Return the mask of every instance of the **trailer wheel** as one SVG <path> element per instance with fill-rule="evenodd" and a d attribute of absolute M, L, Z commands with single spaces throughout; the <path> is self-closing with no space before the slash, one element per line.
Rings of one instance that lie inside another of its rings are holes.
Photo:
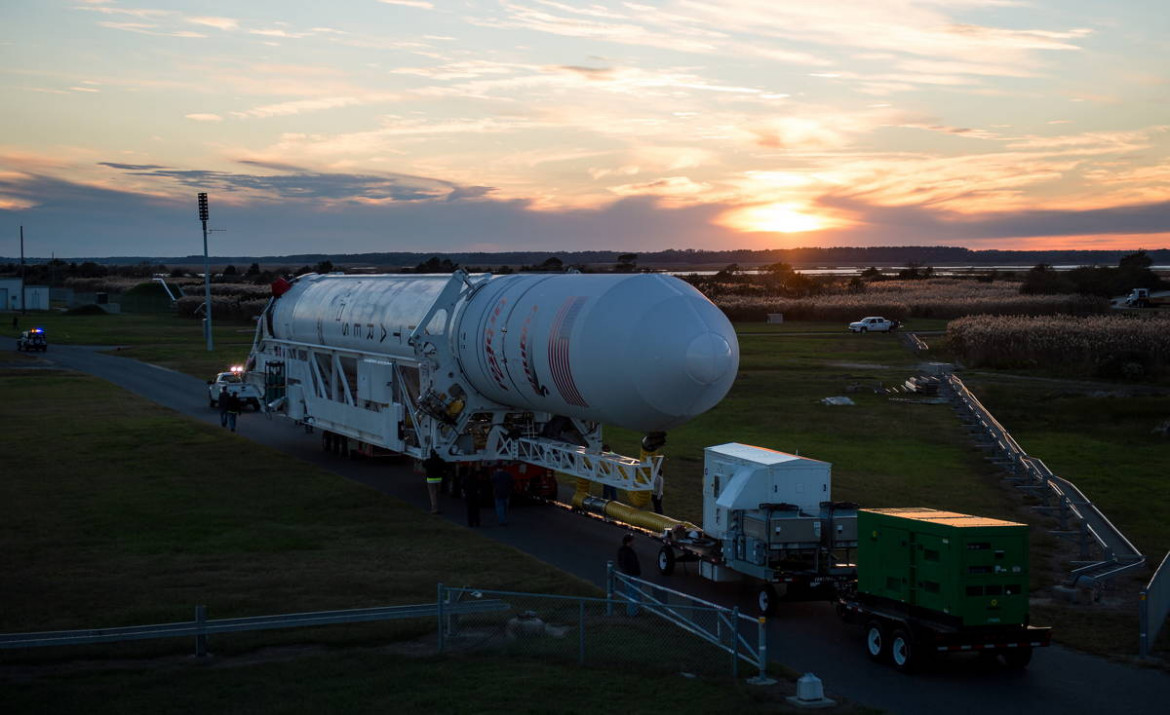
<path fill-rule="evenodd" d="M 676 556 L 673 548 L 669 545 L 663 545 L 659 551 L 657 561 L 658 570 L 662 575 L 667 576 L 671 575 L 674 571 L 676 562 Z"/>
<path fill-rule="evenodd" d="M 870 622 L 866 625 L 865 632 L 865 644 L 867 653 L 872 660 L 879 661 L 885 657 L 886 653 L 886 635 L 885 630 L 880 622 L 875 620 Z"/>
<path fill-rule="evenodd" d="M 776 605 L 779 597 L 775 588 L 770 583 L 762 585 L 757 594 L 757 606 L 759 614 L 766 617 L 773 615 L 776 609 Z"/>
<path fill-rule="evenodd" d="M 997 659 L 1004 667 L 1010 670 L 1022 670 L 1026 668 L 1031 659 L 1033 650 L 1031 646 L 1026 646 L 1018 648 L 1002 650 L 996 653 Z"/>
<path fill-rule="evenodd" d="M 917 655 L 910 634 L 907 630 L 900 628 L 893 632 L 890 642 L 890 656 L 895 668 L 902 672 L 911 672 L 917 664 Z"/>

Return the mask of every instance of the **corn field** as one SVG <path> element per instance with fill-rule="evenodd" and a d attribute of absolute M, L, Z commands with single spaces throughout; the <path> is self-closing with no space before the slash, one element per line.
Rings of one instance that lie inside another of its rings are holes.
<path fill-rule="evenodd" d="M 971 316 L 952 321 L 947 328 L 947 345 L 965 364 L 975 367 L 1021 367 L 1040 366 L 1067 374 L 1102 377 L 1144 378 L 1162 375 L 1170 362 L 1170 314 L 1144 316 L 1114 315 L 1078 316 Z"/>
<path fill-rule="evenodd" d="M 727 295 L 716 298 L 714 302 L 733 320 L 753 321 L 764 320 L 769 313 L 783 313 L 788 320 L 833 320 L 852 321 L 868 315 L 876 315 L 902 320 L 910 317 L 951 318 L 983 314 L 1010 315 L 1049 315 L 1062 314 L 1085 315 L 1103 312 L 1108 309 L 1108 301 L 1096 297 L 1077 295 L 1020 295 L 1019 283 L 1003 281 L 988 283 L 946 278 L 926 280 L 870 282 L 863 293 L 842 292 L 802 298 Z"/>

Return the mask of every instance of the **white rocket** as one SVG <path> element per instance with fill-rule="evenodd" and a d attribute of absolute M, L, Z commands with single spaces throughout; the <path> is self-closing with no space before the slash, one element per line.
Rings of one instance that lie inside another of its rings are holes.
<path fill-rule="evenodd" d="M 715 406 L 731 387 L 738 369 L 738 344 L 732 326 L 719 309 L 686 282 L 663 274 L 527 274 L 470 276 L 461 271 L 452 275 L 304 275 L 270 305 L 258 329 L 251 370 L 254 381 L 267 372 L 269 388 L 282 381 L 288 386 L 283 407 L 295 419 L 386 448 L 424 456 L 431 447 L 450 459 L 516 458 L 515 437 L 558 437 L 550 427 L 570 425 L 573 441 L 594 452 L 600 445 L 600 424 L 611 424 L 642 432 L 661 432 L 682 424 Z M 383 415 L 383 422 L 397 422 L 393 431 L 378 427 L 371 415 Z"/>

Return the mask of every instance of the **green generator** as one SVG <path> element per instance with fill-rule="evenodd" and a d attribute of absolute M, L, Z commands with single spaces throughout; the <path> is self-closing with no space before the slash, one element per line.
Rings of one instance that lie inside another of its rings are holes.
<path fill-rule="evenodd" d="M 923 610 L 942 616 L 942 620 L 964 626 L 1019 625 L 1027 624 L 1029 580 L 1029 527 L 1023 524 L 925 508 L 859 509 L 858 513 L 858 593 L 903 604 L 912 612 Z"/>

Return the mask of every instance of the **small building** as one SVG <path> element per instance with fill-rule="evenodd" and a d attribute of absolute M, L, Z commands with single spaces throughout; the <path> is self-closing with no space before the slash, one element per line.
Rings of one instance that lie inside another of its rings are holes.
<path fill-rule="evenodd" d="M 23 296 L 24 302 L 22 306 L 22 279 L 18 277 L 0 277 L 0 308 L 7 311 L 34 310 L 50 310 L 50 290 L 48 286 L 38 285 L 24 285 Z"/>

